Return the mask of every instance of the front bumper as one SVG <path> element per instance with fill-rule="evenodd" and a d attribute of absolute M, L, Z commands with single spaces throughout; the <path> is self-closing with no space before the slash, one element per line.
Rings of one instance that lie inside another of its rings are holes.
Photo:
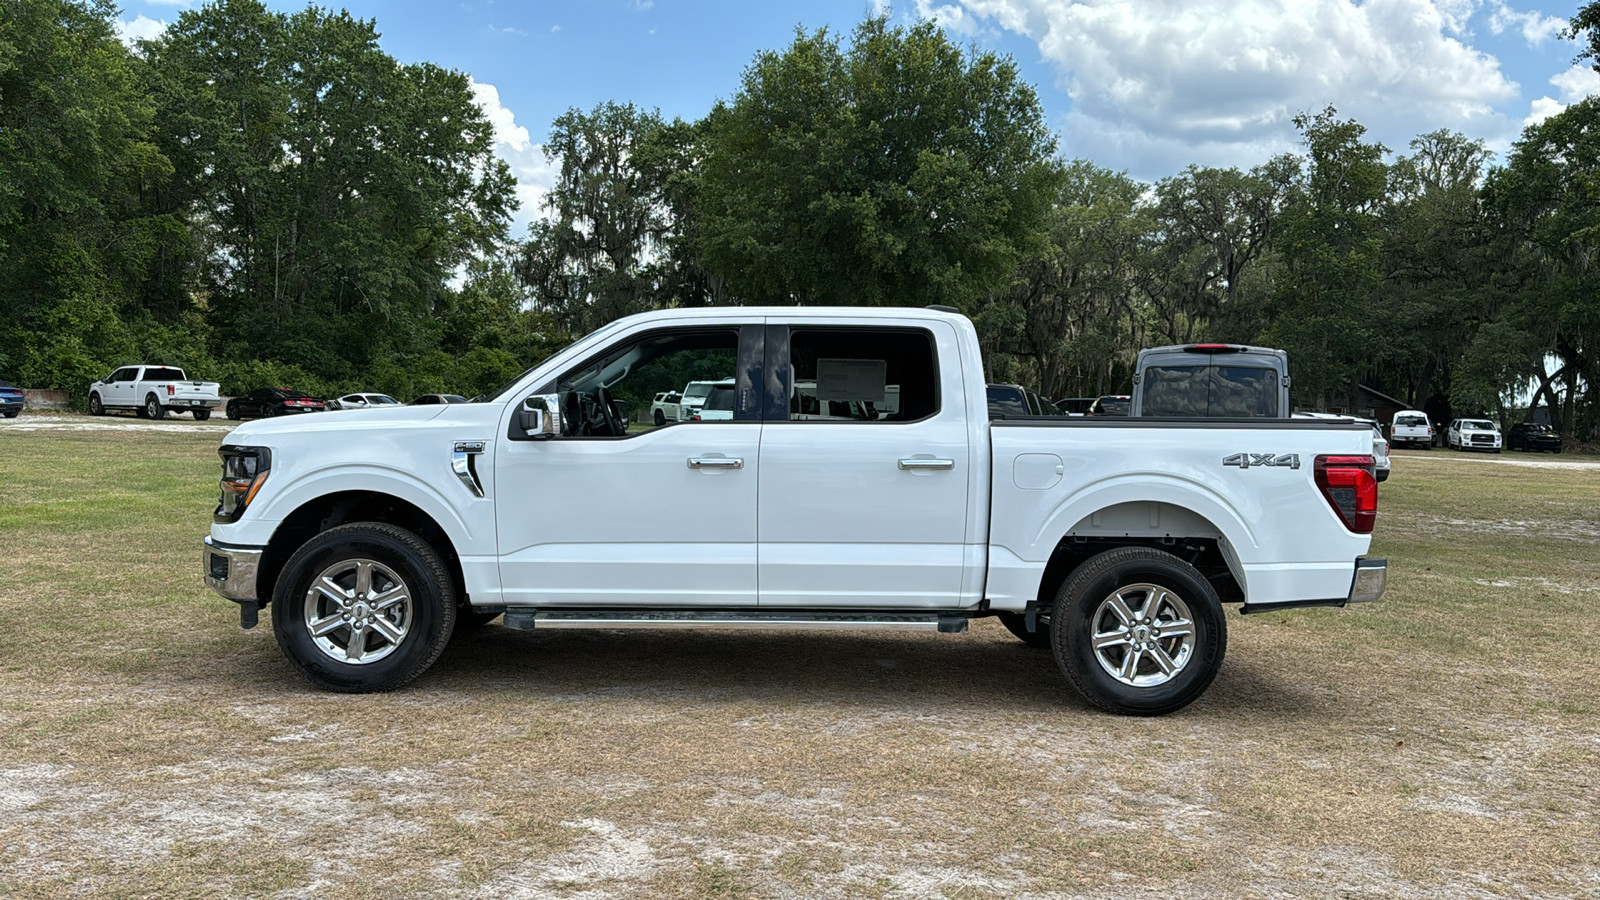
<path fill-rule="evenodd" d="M 257 578 L 261 558 L 265 548 L 237 546 L 222 544 L 207 536 L 203 543 L 202 565 L 206 584 L 224 598 L 240 603 L 257 604 Z"/>

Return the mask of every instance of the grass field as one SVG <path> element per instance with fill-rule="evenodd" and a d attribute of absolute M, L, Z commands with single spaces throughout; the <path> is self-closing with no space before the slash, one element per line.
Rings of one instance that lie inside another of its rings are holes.
<path fill-rule="evenodd" d="M 495 626 L 456 641 L 426 677 L 396 695 L 342 696 L 312 691 L 280 657 L 268 627 L 239 631 L 236 610 L 200 584 L 198 546 L 216 496 L 217 433 L 0 431 L 0 894 L 8 897 L 277 895 L 523 897 L 1569 897 L 1600 894 L 1600 707 L 1595 687 L 1600 581 L 1600 470 L 1514 468 L 1437 453 L 1400 456 L 1382 492 L 1376 554 L 1391 558 L 1390 593 L 1375 607 L 1230 617 L 1229 659 L 1207 696 L 1181 713 L 1153 721 L 1104 716 L 1072 694 L 1051 660 L 986 619 L 965 635 L 592 632 L 519 633 Z"/>

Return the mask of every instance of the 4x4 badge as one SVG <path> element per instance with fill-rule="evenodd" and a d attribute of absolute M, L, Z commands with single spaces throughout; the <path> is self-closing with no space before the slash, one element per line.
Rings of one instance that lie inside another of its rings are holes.
<path fill-rule="evenodd" d="M 1225 457 L 1221 463 L 1225 466 L 1231 466 L 1247 469 L 1253 467 L 1267 466 L 1286 467 L 1297 470 L 1300 466 L 1300 460 L 1298 454 L 1248 453 L 1237 453 Z"/>

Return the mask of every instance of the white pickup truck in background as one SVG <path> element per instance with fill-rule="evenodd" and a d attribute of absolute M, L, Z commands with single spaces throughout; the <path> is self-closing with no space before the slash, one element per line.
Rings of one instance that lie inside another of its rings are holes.
<path fill-rule="evenodd" d="M 206 583 L 239 605 L 246 628 L 268 604 L 280 649 L 314 683 L 335 691 L 393 690 L 419 676 L 436 660 L 454 630 L 498 617 L 514 629 L 728 627 L 965 630 L 970 619 L 996 615 L 1019 639 L 1050 650 L 1069 682 L 1100 708 L 1143 716 L 1178 710 L 1201 695 L 1219 670 L 1226 646 L 1225 602 L 1249 612 L 1377 600 L 1385 588 L 1386 562 L 1366 557 L 1378 505 L 1370 428 L 1349 421 L 1027 417 L 990 421 L 977 334 L 966 317 L 941 309 L 709 308 L 648 313 L 615 321 L 540 364 L 486 402 L 245 423 L 223 440 L 221 499 L 202 553 Z M 734 381 L 730 417 L 633 427 L 620 410 L 682 385 L 684 374 L 699 381 Z"/>
<path fill-rule="evenodd" d="M 123 366 L 89 386 L 88 410 L 91 415 L 103 415 L 106 411 L 119 409 L 134 410 L 142 417 L 161 419 L 169 412 L 190 412 L 196 420 L 205 421 L 221 403 L 218 383 L 189 380 L 181 368 L 162 366 L 136 366 Z"/>

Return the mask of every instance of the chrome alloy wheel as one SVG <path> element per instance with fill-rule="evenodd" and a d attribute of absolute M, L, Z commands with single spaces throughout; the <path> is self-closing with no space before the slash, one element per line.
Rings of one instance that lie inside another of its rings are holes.
<path fill-rule="evenodd" d="M 1195 627 L 1191 611 L 1182 598 L 1167 588 L 1155 584 L 1141 583 L 1121 587 L 1101 601 L 1091 621 L 1093 650 L 1100 666 L 1117 681 L 1133 687 L 1155 687 L 1169 682 L 1184 670 L 1195 650 Z"/>
<path fill-rule="evenodd" d="M 411 593 L 404 581 L 389 567 L 370 559 L 346 559 L 334 563 L 315 578 L 306 593 L 303 604 L 303 623 L 315 646 L 329 658 L 337 662 L 359 665 L 374 663 L 388 656 L 402 644 L 413 623 L 413 607 Z"/>

